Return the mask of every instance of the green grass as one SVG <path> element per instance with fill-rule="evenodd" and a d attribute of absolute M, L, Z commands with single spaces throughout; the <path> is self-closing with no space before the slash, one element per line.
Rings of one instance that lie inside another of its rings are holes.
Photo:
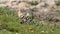
<path fill-rule="evenodd" d="M 60 34 L 60 25 L 53 23 L 55 24 L 46 24 L 48 25 L 40 23 L 39 20 L 35 19 L 32 19 L 37 23 L 34 25 L 28 23 L 27 25 L 25 21 L 24 24 L 19 23 L 23 21 L 22 20 L 18 18 L 17 13 L 15 11 L 11 10 L 8 8 L 6 8 L 0 7 L 0 34 L 17 34 L 15 33 L 22 34 Z M 36 25 L 37 24 L 39 25 Z"/>

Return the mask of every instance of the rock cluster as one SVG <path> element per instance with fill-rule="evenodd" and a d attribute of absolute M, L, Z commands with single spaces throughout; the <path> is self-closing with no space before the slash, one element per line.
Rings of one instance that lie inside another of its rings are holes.
<path fill-rule="evenodd" d="M 55 21 L 58 20 L 59 21 L 60 20 L 60 15 L 59 14 L 60 14 L 60 1 L 59 0 L 10 0 L 9 1 L 5 3 L 5 7 L 10 7 L 10 8 L 16 9 L 17 12 L 19 17 L 21 17 L 21 15 L 25 15 L 28 16 L 32 14 L 35 15 L 37 18 L 39 18 L 40 20 L 43 20 L 48 18 L 49 20 L 55 20 Z M 56 19 L 56 20 L 55 19 Z"/>

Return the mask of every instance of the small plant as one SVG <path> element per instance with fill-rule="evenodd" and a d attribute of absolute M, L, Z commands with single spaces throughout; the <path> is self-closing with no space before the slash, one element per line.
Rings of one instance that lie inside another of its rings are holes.
<path fill-rule="evenodd" d="M 33 5 L 37 5 L 39 3 L 37 1 L 33 1 L 29 4 Z"/>
<path fill-rule="evenodd" d="M 60 0 L 57 0 L 56 3 L 57 7 L 58 6 L 60 5 Z"/>

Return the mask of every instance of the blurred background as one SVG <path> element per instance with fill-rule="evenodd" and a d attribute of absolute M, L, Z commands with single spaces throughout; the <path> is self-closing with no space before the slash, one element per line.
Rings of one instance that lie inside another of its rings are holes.
<path fill-rule="evenodd" d="M 0 0 L 0 34 L 60 34 L 60 0 Z"/>

